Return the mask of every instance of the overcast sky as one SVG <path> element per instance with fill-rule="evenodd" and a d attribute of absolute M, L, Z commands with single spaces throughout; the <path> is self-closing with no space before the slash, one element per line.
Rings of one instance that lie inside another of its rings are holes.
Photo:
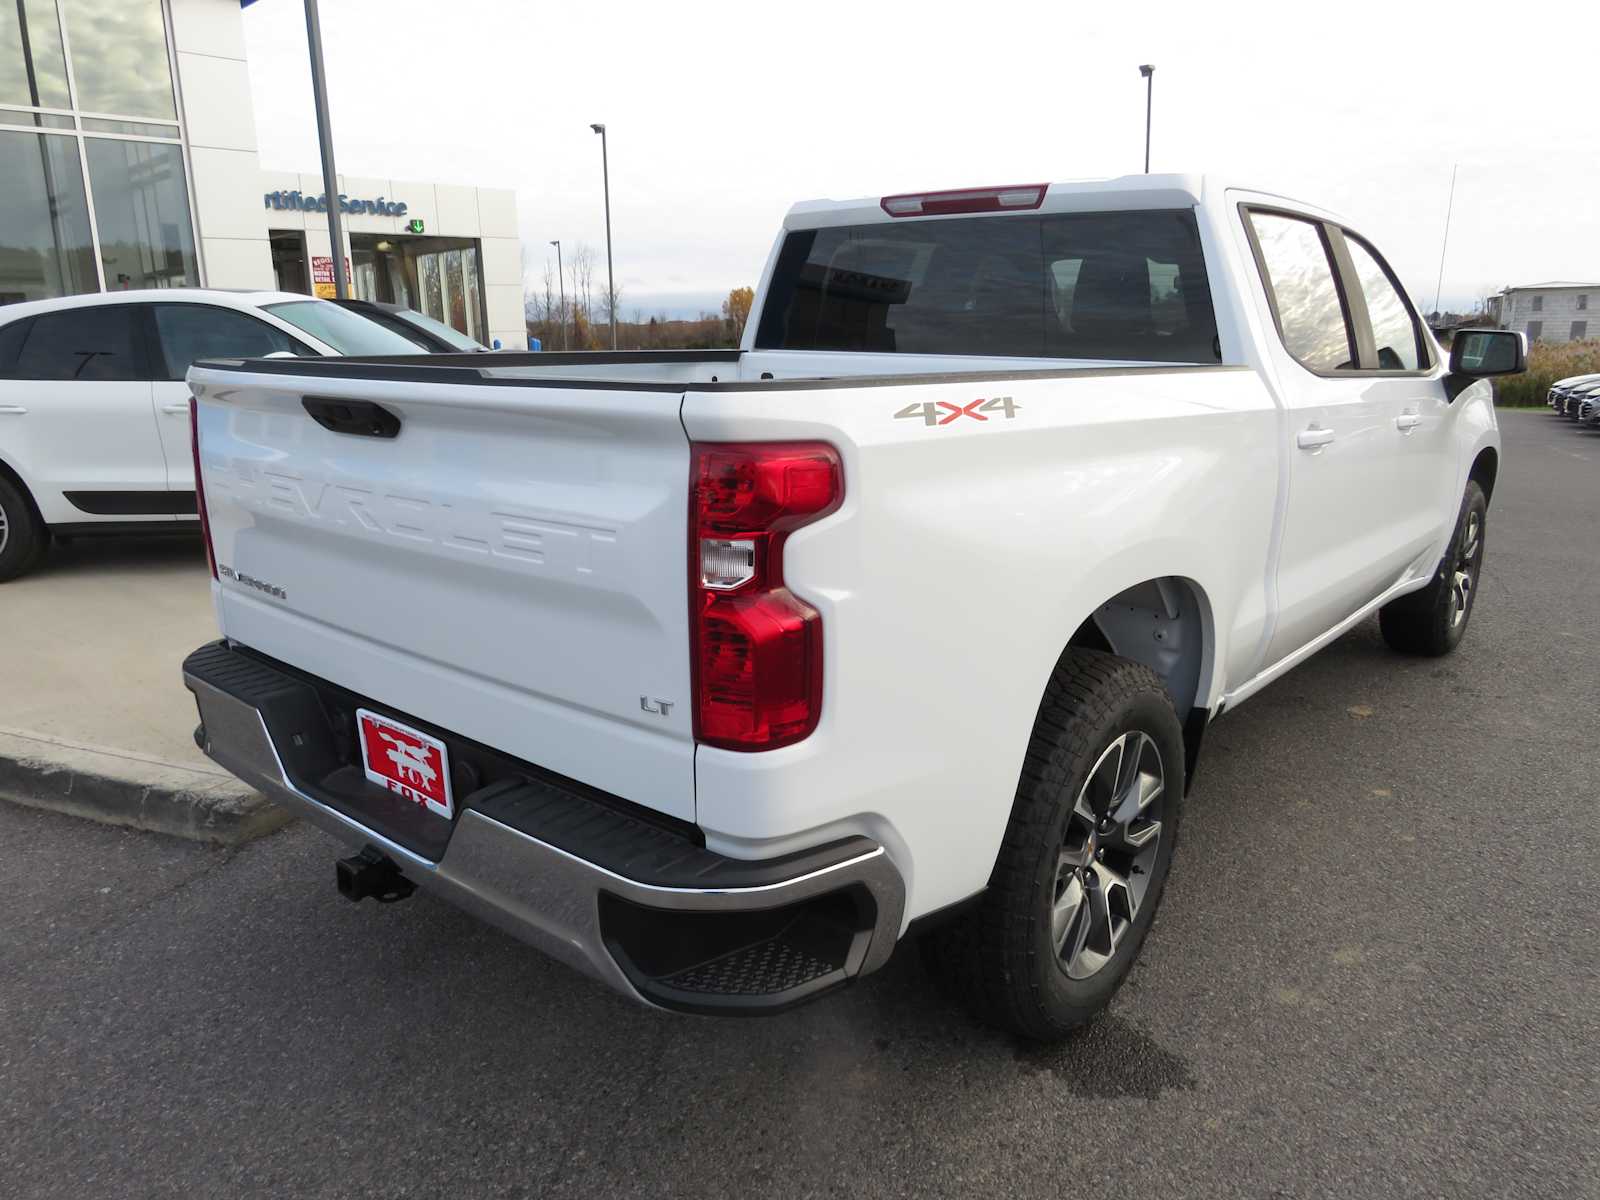
<path fill-rule="evenodd" d="M 1152 169 L 1212 171 L 1339 210 L 1387 254 L 1422 309 L 1432 309 L 1452 164 L 1460 164 L 1443 286 L 1444 307 L 1460 308 L 1501 285 L 1555 279 L 1600 280 L 1599 4 L 1424 4 L 1406 0 L 1319 7 L 1314 21 L 1291 0 L 1266 3 L 1096 5 L 1090 18 L 1074 3 L 710 3 L 528 3 L 498 0 L 322 0 L 322 15 L 338 165 L 342 173 L 515 188 L 531 287 L 537 283 L 552 238 L 604 248 L 600 148 L 589 122 L 609 125 L 614 249 L 624 312 L 710 307 L 733 286 L 756 283 L 783 212 L 797 199 L 1126 174 L 1142 169 L 1145 95 L 1137 64 L 1156 63 Z M 262 166 L 315 171 L 318 162 L 301 3 L 263 0 L 244 14 Z"/>

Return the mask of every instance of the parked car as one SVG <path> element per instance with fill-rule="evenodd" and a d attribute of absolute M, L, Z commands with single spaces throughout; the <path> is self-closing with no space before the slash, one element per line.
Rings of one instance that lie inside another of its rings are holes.
<path fill-rule="evenodd" d="M 1600 395 L 1600 379 L 1579 384 L 1568 389 L 1564 401 L 1564 414 L 1575 421 L 1581 416 L 1579 411 L 1584 401 Z"/>
<path fill-rule="evenodd" d="M 1442 656 L 1461 641 L 1476 600 L 1501 445 L 1488 377 L 1524 368 L 1522 334 L 1461 330 L 1446 364 L 1385 259 L 1347 222 L 1319 208 L 1193 176 L 1154 176 L 798 204 L 778 235 L 740 351 L 485 356 L 204 363 L 192 367 L 199 474 L 222 634 L 184 662 L 206 754 L 359 849 L 337 868 L 344 894 L 395 899 L 427 886 L 637 1000 L 700 1014 L 777 1011 L 879 969 L 908 932 L 924 932 L 927 957 L 984 1019 L 1032 1038 L 1055 1038 L 1094 1015 L 1121 985 L 1152 926 L 1207 725 L 1371 615 L 1398 652 Z"/>
<path fill-rule="evenodd" d="M 417 346 L 390 330 L 324 301 L 293 293 L 158 289 L 73 296 L 0 307 L 0 583 L 30 569 L 53 535 L 142 533 L 193 527 L 196 519 L 188 418 L 191 396 L 183 376 L 197 358 L 367 354 L 416 354 Z"/>
<path fill-rule="evenodd" d="M 488 352 L 489 348 L 469 336 L 430 316 L 399 304 L 359 299 L 343 299 L 330 301 L 389 329 L 430 353 Z"/>
<path fill-rule="evenodd" d="M 1571 389 L 1600 381 L 1600 374 L 1587 374 L 1565 378 L 1557 381 L 1547 391 L 1547 402 L 1558 412 L 1562 412 L 1567 394 Z"/>
<path fill-rule="evenodd" d="M 1559 414 L 1576 418 L 1576 409 L 1579 402 L 1600 386 L 1600 374 L 1590 374 L 1566 378 L 1556 382 L 1551 388 L 1548 394 L 1550 404 Z"/>

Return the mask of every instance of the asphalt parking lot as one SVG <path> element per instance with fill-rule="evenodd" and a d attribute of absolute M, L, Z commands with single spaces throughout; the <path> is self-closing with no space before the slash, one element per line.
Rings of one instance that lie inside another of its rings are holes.
<path fill-rule="evenodd" d="M 1104 1019 L 1061 1048 L 1027 1046 L 977 1026 L 938 995 L 911 946 L 853 991 L 777 1018 L 723 1023 L 640 1011 L 425 894 L 401 906 L 348 905 L 333 890 L 334 843 L 301 825 L 231 852 L 0 804 L 0 1179 L 7 1196 L 1044 1196 L 1592 1196 L 1600 1194 L 1600 757 L 1593 731 L 1600 691 L 1593 625 L 1600 572 L 1600 438 L 1541 411 L 1503 413 L 1507 454 L 1490 516 L 1486 567 L 1472 627 L 1459 653 L 1444 660 L 1401 660 L 1386 650 L 1372 621 L 1213 727 L 1160 922 L 1131 980 Z"/>

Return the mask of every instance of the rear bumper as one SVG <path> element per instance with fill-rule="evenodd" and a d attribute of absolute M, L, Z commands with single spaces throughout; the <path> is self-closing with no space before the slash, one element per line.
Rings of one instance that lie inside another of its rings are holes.
<path fill-rule="evenodd" d="M 202 724 L 197 736 L 206 754 L 250 785 L 354 846 L 373 845 L 391 857 L 413 881 L 632 998 L 671 1010 L 732 1014 L 776 1011 L 822 995 L 884 964 L 898 939 L 904 906 L 904 881 L 881 845 L 862 837 L 843 839 L 805 853 L 759 862 L 730 859 L 707 850 L 682 831 L 664 828 L 526 764 L 459 798 L 459 814 L 436 857 L 419 851 L 417 842 L 363 820 L 363 805 L 404 803 L 361 779 L 340 731 L 343 692 L 220 641 L 200 648 L 184 662 L 184 683 L 195 695 Z"/>

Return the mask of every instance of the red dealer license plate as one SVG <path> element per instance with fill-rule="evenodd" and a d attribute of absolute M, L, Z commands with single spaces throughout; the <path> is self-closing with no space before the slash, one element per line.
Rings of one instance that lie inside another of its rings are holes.
<path fill-rule="evenodd" d="M 446 746 L 439 739 L 366 709 L 358 709 L 356 715 L 364 769 L 366 778 L 446 819 L 453 818 L 453 803 Z"/>

